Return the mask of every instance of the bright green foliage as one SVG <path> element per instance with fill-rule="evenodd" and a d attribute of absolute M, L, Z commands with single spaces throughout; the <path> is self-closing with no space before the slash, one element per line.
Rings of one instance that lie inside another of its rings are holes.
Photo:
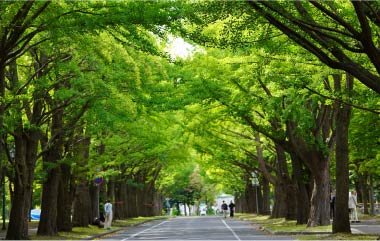
<path fill-rule="evenodd" d="M 379 147 L 379 135 L 380 137 L 379 129 L 374 127 L 380 126 L 379 116 L 373 113 L 361 111 L 355 111 L 352 118 L 351 122 L 350 141 L 350 153 L 351 161 L 356 164 L 360 172 L 364 172 L 377 175 L 380 175 L 379 162 L 380 164 Z"/>
<path fill-rule="evenodd" d="M 341 93 L 332 93 L 324 84 L 331 83 L 330 74 L 341 73 L 326 67 L 314 56 L 291 41 L 278 30 L 264 21 L 246 2 L 226 1 L 202 1 L 188 4 L 181 1 L 159 1 L 155 2 L 133 1 L 55 1 L 47 3 L 38 1 L 31 4 L 32 13 L 41 8 L 41 14 L 34 20 L 31 14 L 26 17 L 31 23 L 13 48 L 18 69 L 18 83 L 7 80 L 7 90 L 4 96 L 6 111 L 4 118 L 4 129 L 10 143 L 13 138 L 8 134 L 14 132 L 20 119 L 25 130 L 37 130 L 51 138 L 51 116 L 57 106 L 63 105 L 65 151 L 60 161 L 43 167 L 41 162 L 37 162 L 36 183 L 46 179 L 46 172 L 56 165 L 63 163 L 79 169 L 79 162 L 71 149 L 83 135 L 91 137 L 90 156 L 85 166 L 81 167 L 89 181 L 96 177 L 128 177 L 128 184 L 141 185 L 132 180 L 135 175 L 144 173 L 146 182 L 153 182 L 174 203 L 192 204 L 199 201 L 211 201 L 217 192 L 239 193 L 244 192 L 251 173 L 259 168 L 254 137 L 255 132 L 261 133 L 265 161 L 273 176 L 276 162 L 274 142 L 287 142 L 286 122 L 296 123 L 296 133 L 310 144 L 322 149 L 327 156 L 332 153 L 319 133 L 317 118 L 322 106 L 330 106 L 338 99 L 361 107 L 354 110 L 350 128 L 350 158 L 358 171 L 379 175 L 379 97 L 360 86 L 355 86 L 355 93 L 349 97 Z M 188 59 L 170 62 L 164 50 L 165 39 L 170 32 L 180 34 L 189 41 L 202 45 L 202 49 Z M 12 17 L 25 2 L 0 2 L 0 37 L 9 34 L 4 27 L 12 21 Z M 41 100 L 44 106 L 40 122 L 34 122 L 28 117 L 30 110 Z M 343 38 L 342 47 L 358 48 L 357 43 L 348 41 L 351 37 L 329 28 L 323 29 Z M 374 68 L 365 56 L 355 56 L 345 51 L 353 60 L 369 69 Z M 339 3 L 341 7 L 334 9 L 337 13 L 352 16 L 353 12 L 350 3 Z M 35 75 L 34 64 L 46 57 L 47 62 L 43 74 Z M 285 6 L 285 2 L 270 2 L 275 6 L 301 17 L 291 6 Z M 326 16 L 316 11 L 315 20 L 322 23 Z M 307 11 L 315 11 L 310 4 L 299 2 Z M 7 59 L 7 73 L 9 77 L 11 60 Z M 318 41 L 306 35 L 306 41 Z M 353 27 L 358 28 L 358 23 L 354 20 Z M 334 1 L 330 7 L 339 6 Z M 321 42 L 317 42 L 318 47 L 324 47 Z M 330 59 L 334 54 L 326 52 Z M 329 21 L 326 27 L 333 27 Z"/>

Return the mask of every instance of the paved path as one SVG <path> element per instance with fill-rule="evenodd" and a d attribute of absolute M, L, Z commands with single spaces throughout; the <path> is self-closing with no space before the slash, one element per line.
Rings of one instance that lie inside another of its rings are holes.
<path fill-rule="evenodd" d="M 153 239 L 168 240 L 281 240 L 292 240 L 296 238 L 295 236 L 283 235 L 269 235 L 258 230 L 259 224 L 253 224 L 248 221 L 232 220 L 219 217 L 206 217 L 179 217 L 166 220 L 157 220 L 132 227 L 112 229 L 110 233 L 103 236 L 97 236 L 86 240 L 91 240 L 95 238 L 97 240 L 108 240 L 112 239 L 117 240 L 155 240 Z M 364 220 L 359 223 L 351 223 L 351 230 L 353 234 L 378 234 L 380 238 L 380 222 L 373 220 Z M 0 239 L 5 239 L 5 231 L 0 229 Z M 35 234 L 37 230 L 36 228 L 30 228 L 29 234 Z"/>
<path fill-rule="evenodd" d="M 269 235 L 257 229 L 258 226 L 254 226 L 250 222 L 237 220 L 226 219 L 219 217 L 178 217 L 165 220 L 154 221 L 141 225 L 121 230 L 106 237 L 99 238 L 96 240 L 120 240 L 124 241 L 129 240 L 293 240 L 294 236 L 289 236 Z"/>
<path fill-rule="evenodd" d="M 354 234 L 379 234 L 380 236 L 380 224 L 378 221 L 370 220 L 363 220 L 365 221 L 361 221 L 361 223 L 351 223 L 351 232 Z"/>

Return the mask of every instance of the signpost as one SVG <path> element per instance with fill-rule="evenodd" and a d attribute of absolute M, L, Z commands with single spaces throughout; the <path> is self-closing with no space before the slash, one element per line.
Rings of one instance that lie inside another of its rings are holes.
<path fill-rule="evenodd" d="M 104 180 L 103 179 L 102 177 L 98 177 L 94 179 L 94 183 L 97 185 L 98 185 L 102 184 Z"/>

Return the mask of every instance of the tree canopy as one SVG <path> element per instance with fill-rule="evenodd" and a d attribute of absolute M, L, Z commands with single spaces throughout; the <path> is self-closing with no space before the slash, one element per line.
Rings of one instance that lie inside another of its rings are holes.
<path fill-rule="evenodd" d="M 166 198 L 179 210 L 182 204 L 189 208 L 206 202 L 209 207 L 215 204 L 215 196 L 223 192 L 233 194 L 239 212 L 253 212 L 291 219 L 313 226 L 330 224 L 329 205 L 330 192 L 347 193 L 350 187 L 359 190 L 361 200 L 368 209 L 380 195 L 373 191 L 379 184 L 380 141 L 379 137 L 380 71 L 378 40 L 379 20 L 379 4 L 375 2 L 261 1 L 160 1 L 154 2 L 132 1 L 96 1 L 92 2 L 60 1 L 5 1 L 0 3 L 0 180 L 8 184 L 10 218 L 6 239 L 28 239 L 28 218 L 30 209 L 39 206 L 42 211 L 37 235 L 57 235 L 58 231 L 70 231 L 75 226 L 87 226 L 99 213 L 99 200 L 111 199 L 117 209 L 115 218 L 160 215 Z M 342 218 L 335 221 L 334 232 L 349 232 L 347 200 L 339 197 Z M 173 45 L 176 39 L 182 41 L 186 55 L 176 55 Z M 256 174 L 259 180 L 258 193 L 253 192 Z M 255 199 L 260 201 L 259 208 L 251 205 Z M 94 183 L 95 178 L 101 178 L 102 183 Z"/>

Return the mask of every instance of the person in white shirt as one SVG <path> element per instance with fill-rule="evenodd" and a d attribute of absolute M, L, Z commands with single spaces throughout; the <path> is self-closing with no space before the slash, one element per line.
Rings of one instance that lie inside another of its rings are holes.
<path fill-rule="evenodd" d="M 112 216 L 113 212 L 112 211 L 112 203 L 111 205 L 110 200 L 106 200 L 104 207 L 105 217 L 104 228 L 109 229 L 111 228 Z"/>
<path fill-rule="evenodd" d="M 350 210 L 350 220 L 353 224 L 354 222 L 358 223 L 361 222 L 358 220 L 357 209 L 357 195 L 355 190 L 353 190 L 349 195 L 349 199 L 348 206 Z"/>

